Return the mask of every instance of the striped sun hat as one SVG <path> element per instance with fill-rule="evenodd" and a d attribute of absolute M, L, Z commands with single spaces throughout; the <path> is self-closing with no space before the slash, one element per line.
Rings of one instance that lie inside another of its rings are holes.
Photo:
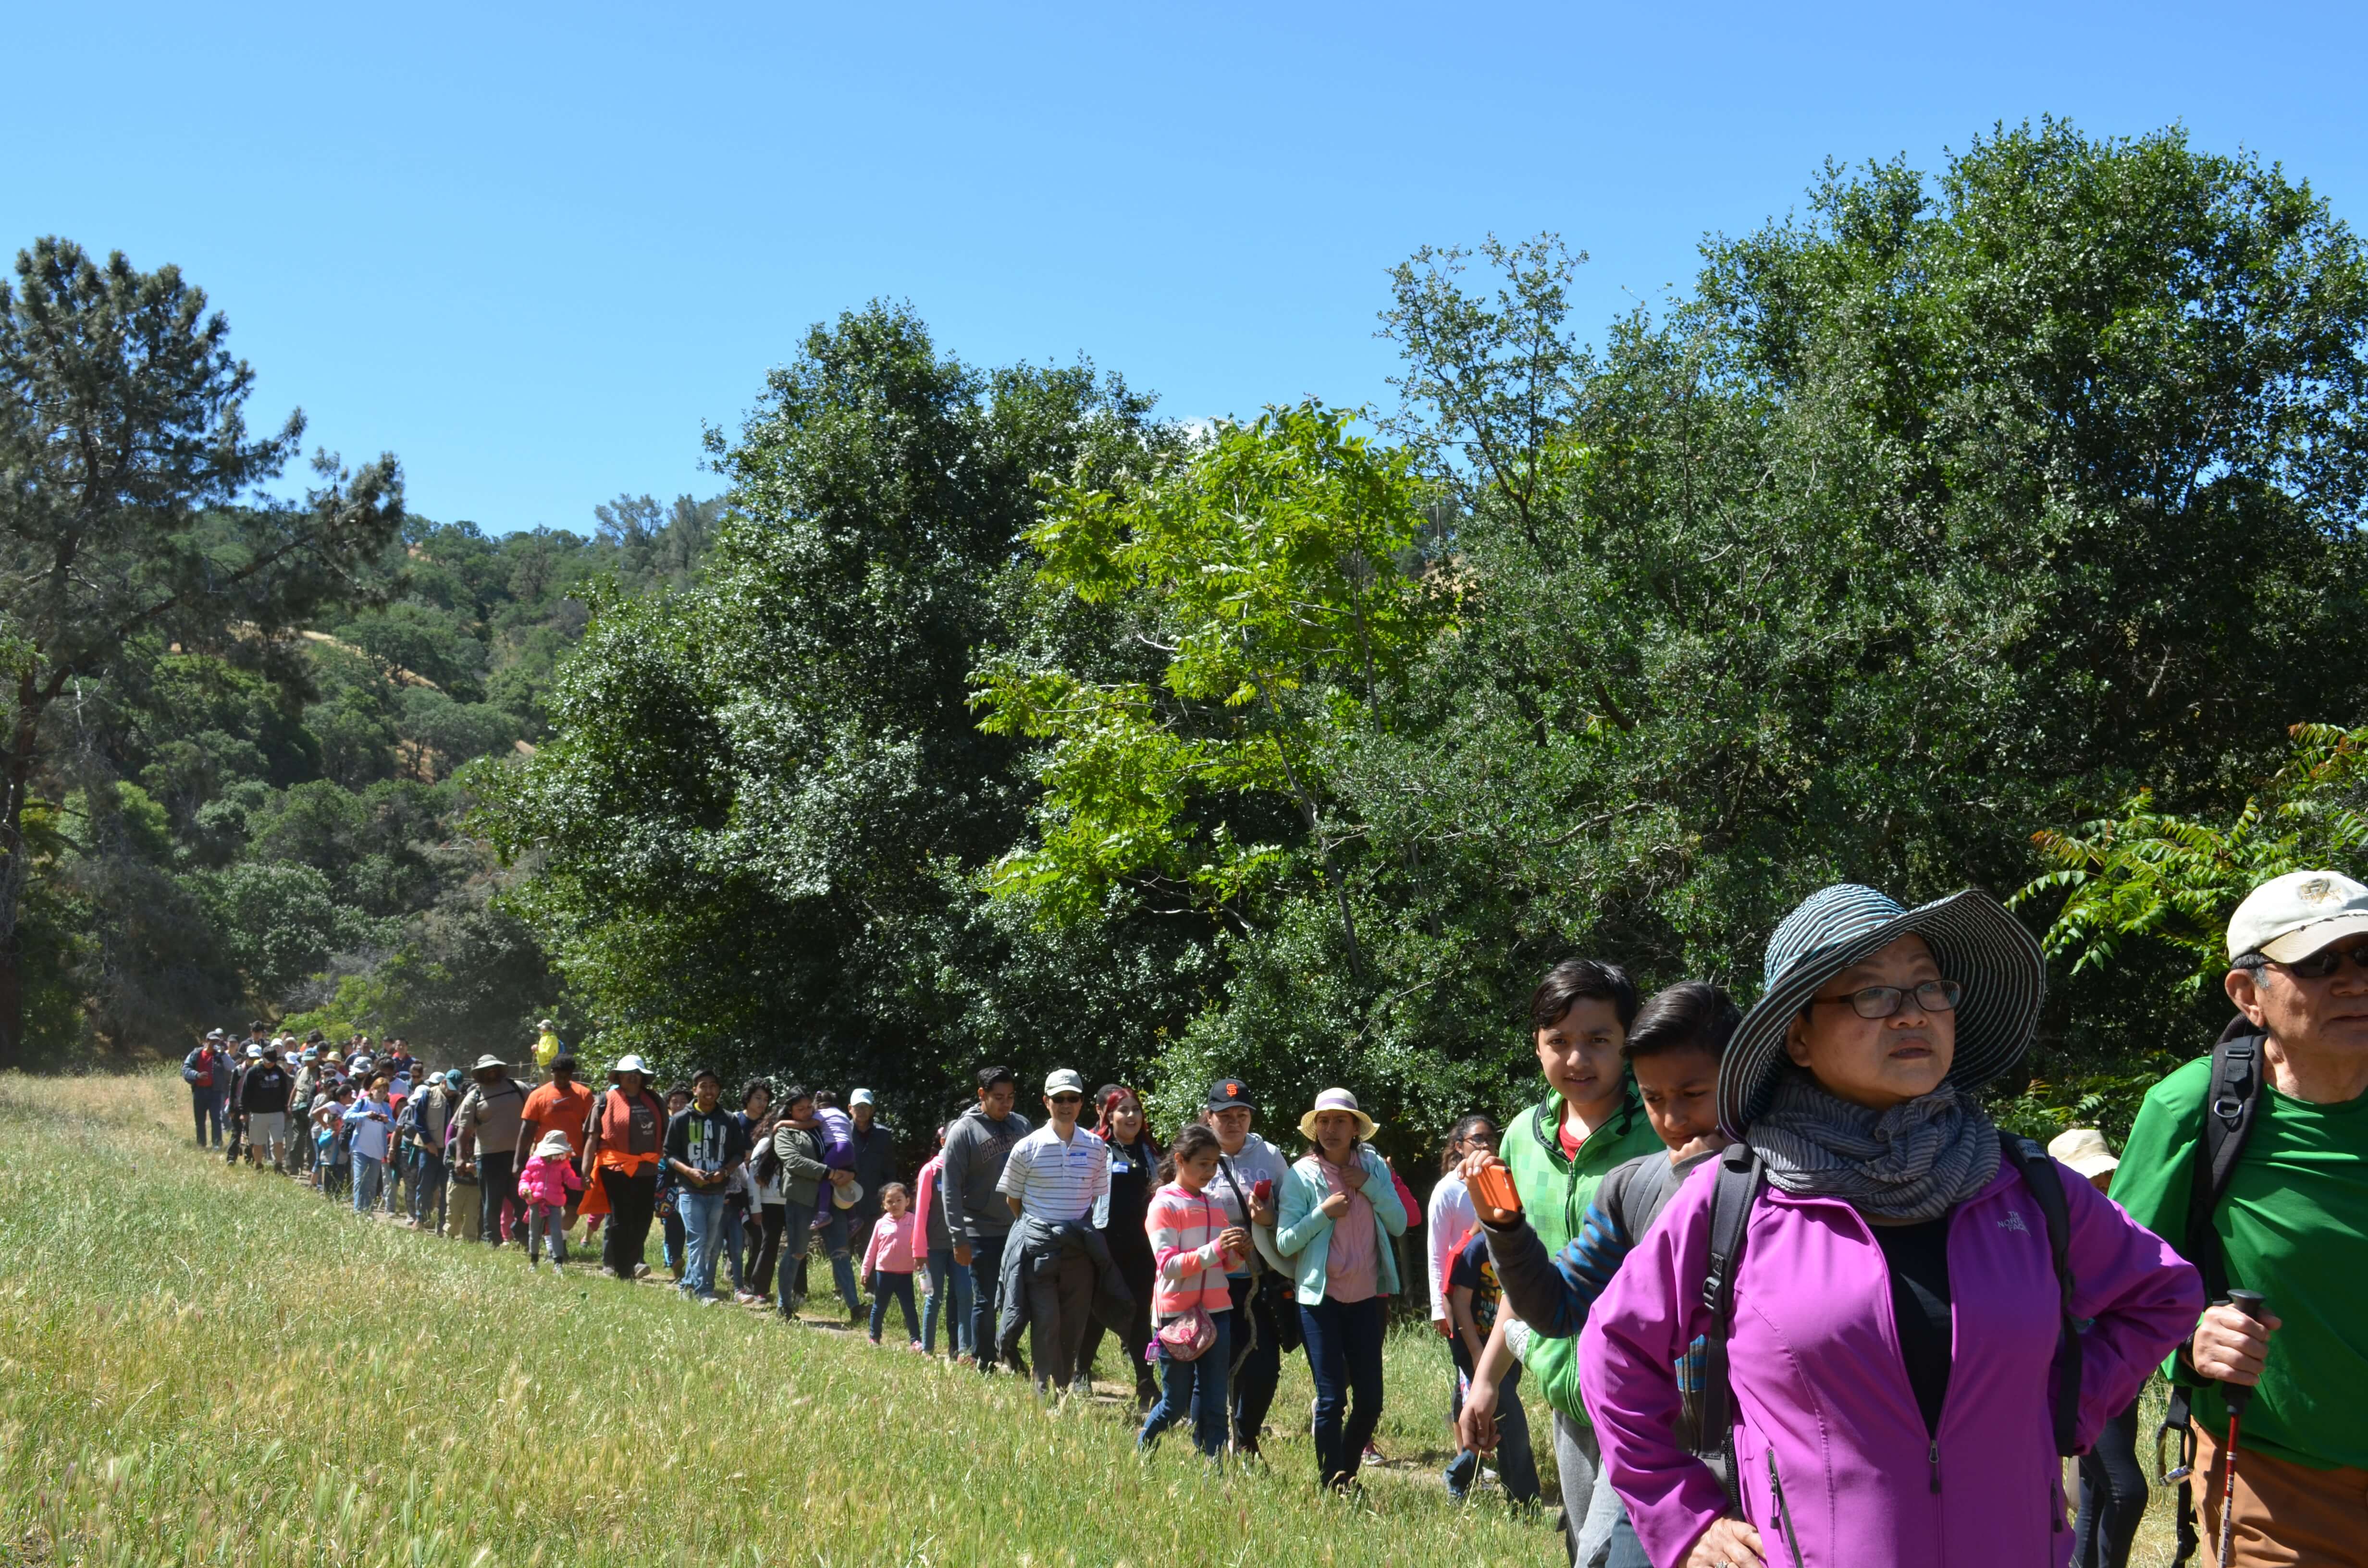
<path fill-rule="evenodd" d="M 1948 1081 L 1966 1090 L 1994 1079 L 2020 1060 L 2032 1041 L 2044 994 L 2044 963 L 2036 941 L 1998 900 L 1971 889 L 1908 910 L 1881 892 L 1855 884 L 1834 884 L 1814 893 L 1788 915 L 1770 939 L 1765 957 L 1766 991 L 1743 1019 L 1721 1062 L 1717 1105 L 1722 1132 L 1736 1140 L 1768 1104 L 1787 1058 L 1783 1044 L 1791 1022 L 1828 979 L 1907 934 L 1922 936 L 1946 978 L 1959 983 L 1964 993 L 1957 1008 L 1955 1050 Z"/>

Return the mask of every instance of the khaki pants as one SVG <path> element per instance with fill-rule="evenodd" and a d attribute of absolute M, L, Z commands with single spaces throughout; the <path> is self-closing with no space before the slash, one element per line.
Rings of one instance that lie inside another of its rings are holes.
<path fill-rule="evenodd" d="M 2223 1479 L 2220 1449 L 2200 1418 L 2195 1426 L 2203 1560 L 2213 1568 L 2368 1568 L 2368 1470 L 2351 1467 L 2318 1471 L 2243 1447 L 2240 1429 L 2236 1487 L 2237 1505 L 2229 1563 L 2220 1564 L 2216 1558 Z"/>

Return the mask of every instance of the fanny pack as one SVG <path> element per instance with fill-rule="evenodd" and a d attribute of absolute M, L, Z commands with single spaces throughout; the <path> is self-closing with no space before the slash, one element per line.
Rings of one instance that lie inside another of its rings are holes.
<path fill-rule="evenodd" d="M 1196 1360 L 1214 1345 L 1216 1335 L 1214 1318 L 1205 1308 L 1196 1307 L 1160 1325 L 1155 1335 L 1155 1348 L 1164 1348 L 1171 1359 L 1188 1362 Z"/>

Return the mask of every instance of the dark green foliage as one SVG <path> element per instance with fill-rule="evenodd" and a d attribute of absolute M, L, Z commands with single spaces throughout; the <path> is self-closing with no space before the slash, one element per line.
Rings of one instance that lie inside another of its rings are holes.
<path fill-rule="evenodd" d="M 1324 704 L 1322 830 L 1280 840 L 1295 856 L 1329 840 L 1334 870 L 1259 908 L 1232 944 L 1228 996 L 1171 1056 L 1181 1078 L 1220 1061 L 1294 1095 L 1339 1076 L 1429 1128 L 1473 1096 L 1508 1109 L 1531 1082 L 1518 1007 L 1540 970 L 1572 950 L 1620 959 L 1649 984 L 1702 974 L 1755 992 L 1764 937 L 1793 901 L 1822 882 L 1850 877 L 1916 900 L 1971 883 L 2009 892 L 2033 869 L 2030 835 L 2153 785 L 2163 800 L 2228 806 L 2279 761 L 2286 725 L 2362 708 L 2368 436 L 2361 425 L 2368 284 L 2353 236 L 2275 169 L 2194 153 L 2177 133 L 2100 142 L 2052 123 L 1983 139 L 1930 182 L 1897 165 L 1827 173 L 1804 218 L 1708 246 L 1697 291 L 1666 318 L 1622 321 L 1600 355 L 1577 347 L 1562 315 L 1566 256 L 1550 241 L 1486 249 L 1502 286 L 1467 293 L 1455 253 L 1426 253 L 1401 271 L 1385 326 L 1408 355 L 1403 435 L 1455 505 L 1427 515 L 1461 610 L 1383 703 Z M 2041 1065 L 2061 1085 L 2123 1073 L 2170 1029 L 2197 1050 L 2206 1039 L 2136 972 L 2112 985 L 2084 976 L 2051 1010 Z M 1326 936 L 1351 912 L 1362 954 Z"/>
<path fill-rule="evenodd" d="M 1122 462 L 1154 440 L 1143 402 L 1083 368 L 980 372 L 939 356 L 909 313 L 879 305 L 814 331 L 738 437 L 710 441 L 734 490 L 715 546 L 695 587 L 644 599 L 596 598 L 592 628 L 550 696 L 554 739 L 521 767 L 481 764 L 465 778 L 488 801 L 479 822 L 506 854 L 541 857 L 518 902 L 599 1027 L 601 1047 L 879 1085 L 910 1107 L 951 1095 L 985 1051 L 1045 1064 L 1098 1051 L 1113 1072 L 1186 1017 L 1204 976 L 1192 938 L 1199 928 L 1114 902 L 1107 926 L 1074 936 L 982 908 L 965 879 L 1016 842 L 1026 804 L 1014 742 L 979 731 L 964 702 L 981 653 L 1040 634 L 1025 619 L 1035 594 L 1014 563 L 1041 506 L 1036 476 Z M 604 523 L 623 538 L 639 514 L 620 505 Z"/>

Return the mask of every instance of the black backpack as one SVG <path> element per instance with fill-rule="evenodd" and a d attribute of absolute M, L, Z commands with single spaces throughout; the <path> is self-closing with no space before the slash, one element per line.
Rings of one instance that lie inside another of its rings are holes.
<path fill-rule="evenodd" d="M 1731 1506 L 1741 1506 L 1733 1448 L 1733 1405 L 1727 1342 L 1733 1328 L 1734 1285 L 1750 1213 L 1766 1178 L 1762 1161 L 1746 1143 L 1731 1144 L 1721 1156 L 1711 1210 L 1710 1256 L 1701 1297 L 1712 1318 L 1712 1329 L 1705 1335 L 1697 1452 L 1726 1483 Z M 2083 1365 L 2079 1321 L 2072 1314 L 2075 1281 L 2070 1257 L 2068 1211 L 2056 1164 L 2032 1141 L 2000 1131 L 2001 1153 L 2023 1177 L 2042 1212 L 2059 1293 L 2059 1339 L 2055 1355 L 2055 1392 L 2052 1429 L 2058 1455 L 2075 1454 Z M 1793 1528 L 1787 1517 L 1781 1521 L 1789 1543 Z"/>
<path fill-rule="evenodd" d="M 2249 1138 L 2259 1107 L 2263 1081 L 2262 1038 L 2241 1015 L 2214 1044 L 2200 1137 L 2196 1146 L 2181 1253 L 2202 1274 L 2208 1301 L 2225 1301 L 2230 1282 L 2214 1219 Z M 2163 1420 L 2156 1433 L 2157 1467 L 2161 1482 L 2178 1482 L 2177 1546 L 2172 1568 L 2183 1568 L 2200 1546 L 2191 1483 L 2194 1449 L 2192 1391 L 2173 1381 Z M 2180 1446 L 2178 1466 L 2166 1470 L 2162 1464 L 2164 1439 L 2175 1433 Z"/>

